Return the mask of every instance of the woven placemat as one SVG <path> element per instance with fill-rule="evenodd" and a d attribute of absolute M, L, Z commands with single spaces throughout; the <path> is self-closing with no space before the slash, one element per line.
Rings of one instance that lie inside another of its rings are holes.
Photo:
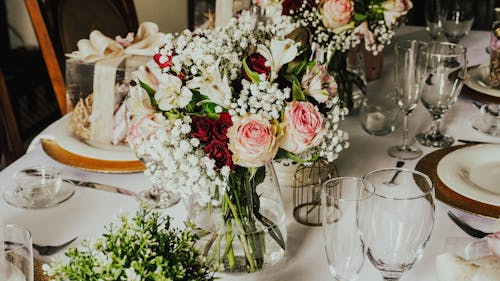
<path fill-rule="evenodd" d="M 471 146 L 469 145 L 461 145 L 437 150 L 422 157 L 418 162 L 415 169 L 428 175 L 433 181 L 435 185 L 435 194 L 437 199 L 450 206 L 472 214 L 496 219 L 500 217 L 500 207 L 479 202 L 463 196 L 457 193 L 444 184 L 439 178 L 437 174 L 437 166 L 440 160 L 446 155 L 451 152 L 464 147 Z"/>
<path fill-rule="evenodd" d="M 34 261 L 34 281 L 47 281 L 50 279 L 45 275 L 44 274 L 42 268 L 42 264 L 39 260 L 35 258 Z"/>

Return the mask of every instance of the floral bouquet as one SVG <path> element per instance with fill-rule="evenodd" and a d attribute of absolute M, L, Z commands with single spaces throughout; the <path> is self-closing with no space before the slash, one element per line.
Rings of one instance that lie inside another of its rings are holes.
<path fill-rule="evenodd" d="M 119 226 L 111 224 L 104 235 L 92 242 L 88 240 L 84 242 L 82 249 L 72 248 L 65 253 L 67 259 L 58 258 L 52 263 L 43 265 L 44 273 L 52 280 L 139 280 L 204 281 L 215 281 L 214 272 L 210 270 L 199 250 L 195 245 L 196 238 L 189 228 L 181 231 L 171 228 L 171 217 L 161 217 L 158 213 L 141 208 L 137 212 L 135 217 L 129 218 L 125 215 L 119 215 Z"/>
<path fill-rule="evenodd" d="M 213 232 L 204 250 L 209 259 L 229 270 L 236 270 L 238 260 L 242 260 L 246 270 L 255 271 L 263 267 L 269 254 L 265 249 L 274 242 L 283 252 L 286 244 L 285 228 L 277 226 L 282 217 L 266 212 L 262 199 L 266 190 L 258 191 L 272 171 L 271 160 L 288 158 L 299 162 L 312 161 L 322 157 L 331 162 L 337 158 L 339 152 L 348 147 L 347 133 L 339 129 L 339 124 L 346 112 L 340 107 L 336 80 L 328 73 L 326 65 L 310 60 L 311 51 L 306 43 L 293 40 L 294 34 L 289 34 L 293 26 L 286 22 L 266 25 L 245 13 L 238 19 L 232 19 L 228 25 L 213 30 L 185 31 L 178 35 L 166 35 L 163 46 L 156 51 L 152 61 L 139 68 L 132 83 L 127 105 L 130 126 L 128 140 L 139 156 L 146 159 L 146 172 L 156 185 L 179 194 L 182 198 L 206 209 L 206 217 L 198 216 L 195 227 L 201 227 L 200 234 Z M 272 240 L 266 241 L 259 235 L 268 235 Z M 241 250 L 242 257 L 238 258 L 237 248 Z M 251 237 L 248 233 L 261 233 Z M 258 231 L 264 227 L 266 233 Z"/>
<path fill-rule="evenodd" d="M 329 61 L 329 70 L 335 77 L 338 83 L 338 91 L 347 108 L 352 108 L 352 102 L 353 82 L 365 93 L 365 82 L 347 68 L 347 52 L 355 48 L 363 41 L 365 49 L 375 55 L 381 53 L 385 45 L 389 44 L 394 34 L 394 28 L 397 24 L 400 17 L 407 14 L 414 4 L 409 0 L 280 0 L 253 0 L 255 4 L 266 10 L 266 15 L 272 15 L 273 20 L 283 21 L 282 17 L 291 17 L 291 21 L 298 25 L 308 29 L 316 58 L 322 61 Z"/>

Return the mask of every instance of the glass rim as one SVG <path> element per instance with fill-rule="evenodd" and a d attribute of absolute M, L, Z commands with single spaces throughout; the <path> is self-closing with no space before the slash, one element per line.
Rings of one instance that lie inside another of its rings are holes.
<path fill-rule="evenodd" d="M 364 179 L 373 174 L 381 172 L 390 171 L 410 172 L 418 175 L 424 178 L 429 184 L 430 188 L 426 191 L 420 189 L 422 192 L 422 194 L 414 196 L 399 197 L 395 196 L 390 196 L 382 195 L 377 193 L 377 188 L 375 188 L 375 196 L 391 200 L 412 200 L 421 198 L 425 197 L 429 194 L 434 192 L 435 187 L 434 183 L 428 175 L 417 170 L 406 168 L 402 168 L 392 167 L 390 168 L 382 168 L 373 170 L 367 173 L 363 178 Z"/>
<path fill-rule="evenodd" d="M 15 178 L 19 176 L 24 173 L 24 174 L 31 175 L 28 173 L 25 172 L 30 170 L 39 172 L 44 171 L 47 173 L 50 173 L 56 176 L 58 176 L 62 175 L 62 173 L 60 169 L 56 167 L 52 166 L 48 166 L 41 164 L 39 165 L 35 165 L 27 166 L 15 172 L 13 176 Z M 38 175 L 36 176 L 40 176 L 42 175 Z"/>
<path fill-rule="evenodd" d="M 322 184 L 321 186 L 321 190 L 322 194 L 326 194 L 328 196 L 332 196 L 325 192 L 325 189 L 328 188 L 326 185 L 331 182 L 335 181 L 344 180 L 355 180 L 363 183 L 363 188 L 361 189 L 367 192 L 366 196 L 360 197 L 362 198 L 351 199 L 341 198 L 335 197 L 337 200 L 346 202 L 350 202 L 361 201 L 366 200 L 372 197 L 376 194 L 376 189 L 373 183 L 363 178 L 349 176 L 346 176 L 342 177 L 337 177 L 329 179 Z M 372 187 L 370 188 L 372 189 L 368 189 L 368 186 Z"/>
<path fill-rule="evenodd" d="M 423 54 L 431 56 L 438 56 L 448 58 L 461 56 L 465 55 L 467 51 L 466 47 L 462 45 L 449 42 L 431 42 L 424 46 L 424 47 L 422 51 Z M 453 49 L 457 51 L 457 53 L 453 54 L 445 54 L 437 53 L 429 51 L 430 46 L 447 46 L 451 49 Z"/>
<path fill-rule="evenodd" d="M 28 240 L 31 241 L 32 237 L 31 231 L 27 228 L 21 225 L 11 224 L 0 224 L 0 228 L 5 230 L 5 229 L 9 228 L 10 229 L 18 229 L 24 231 L 27 236 Z M 20 245 L 7 250 L 0 250 L 0 254 L 5 254 L 9 253 L 14 252 L 23 247 L 24 247 L 24 245 Z M 8 240 L 4 239 L 4 242 Z M 1 236 L 4 237 L 5 237 L 5 235 Z"/>

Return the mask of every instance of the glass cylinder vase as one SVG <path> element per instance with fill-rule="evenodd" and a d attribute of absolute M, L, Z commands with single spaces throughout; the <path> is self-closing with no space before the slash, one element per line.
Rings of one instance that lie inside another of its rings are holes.
<path fill-rule="evenodd" d="M 240 167 L 229 177 L 229 186 L 214 197 L 211 205 L 201 205 L 195 202 L 188 202 L 188 222 L 199 237 L 198 246 L 207 260 L 216 270 L 235 273 L 242 272 L 255 272 L 276 263 L 285 255 L 287 233 L 285 213 L 281 197 L 278 181 L 273 167 L 270 163 L 260 168 L 244 168 Z"/>

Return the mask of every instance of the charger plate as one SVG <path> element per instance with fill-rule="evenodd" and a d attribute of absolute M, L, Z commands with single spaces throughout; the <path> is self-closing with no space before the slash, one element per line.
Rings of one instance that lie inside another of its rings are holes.
<path fill-rule="evenodd" d="M 500 207 L 480 202 L 464 196 L 454 191 L 441 181 L 437 173 L 437 166 L 440 160 L 449 153 L 456 150 L 471 145 L 461 145 L 440 149 L 430 153 L 421 158 L 416 165 L 415 169 L 428 175 L 433 180 L 435 187 L 435 194 L 437 199 L 450 206 L 472 214 L 495 219 L 500 218 Z"/>
<path fill-rule="evenodd" d="M 56 141 L 48 139 L 42 139 L 41 141 L 43 150 L 48 156 L 61 163 L 69 166 L 89 171 L 107 173 L 128 173 L 141 172 L 145 170 L 144 164 L 138 160 L 121 161 L 96 159 L 87 157 L 73 153 L 61 147 Z"/>

